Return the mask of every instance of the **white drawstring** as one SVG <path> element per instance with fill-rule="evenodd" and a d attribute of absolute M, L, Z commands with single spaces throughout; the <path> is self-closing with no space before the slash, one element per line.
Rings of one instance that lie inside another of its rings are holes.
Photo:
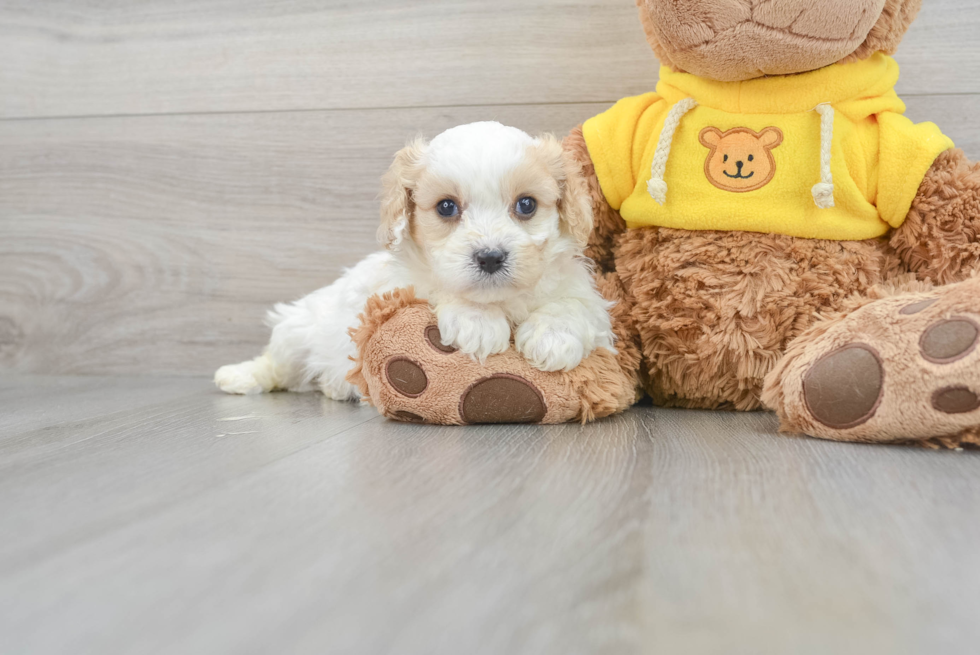
<path fill-rule="evenodd" d="M 834 207 L 834 187 L 831 166 L 831 153 L 833 138 L 834 109 L 830 104 L 824 103 L 819 105 L 814 109 L 821 115 L 821 136 L 820 167 L 821 181 L 812 187 L 812 193 L 816 206 L 825 209 Z"/>
<path fill-rule="evenodd" d="M 651 177 L 647 185 L 650 196 L 662 206 L 666 199 L 667 186 L 664 180 L 665 170 L 675 132 L 683 115 L 699 104 L 692 98 L 685 98 L 674 105 L 669 112 L 660 135 L 651 166 Z"/>

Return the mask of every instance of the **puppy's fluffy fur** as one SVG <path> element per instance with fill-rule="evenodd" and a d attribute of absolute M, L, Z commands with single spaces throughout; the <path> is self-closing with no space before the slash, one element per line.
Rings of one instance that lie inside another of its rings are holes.
<path fill-rule="evenodd" d="M 278 304 L 268 317 L 273 332 L 265 353 L 253 360 L 220 368 L 214 378 L 219 388 L 230 393 L 256 393 L 278 389 L 297 391 L 319 390 L 334 400 L 357 400 L 358 390 L 345 380 L 355 350 L 348 334 L 370 295 L 413 285 L 418 295 L 431 301 L 444 342 L 480 360 L 509 348 L 513 330 L 514 344 L 533 366 L 545 371 L 570 370 L 597 347 L 614 349 L 607 302 L 596 292 L 588 260 L 582 254 L 593 225 L 588 192 L 575 162 L 565 156 L 558 141 L 549 135 L 534 139 L 518 129 L 486 121 L 452 128 L 427 143 L 419 139 L 399 151 L 384 180 L 379 239 L 387 249 L 368 256 L 332 284 L 290 304 Z"/>

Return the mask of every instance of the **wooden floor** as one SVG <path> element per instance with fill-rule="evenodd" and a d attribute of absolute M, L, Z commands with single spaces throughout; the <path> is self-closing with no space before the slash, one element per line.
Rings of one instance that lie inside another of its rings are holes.
<path fill-rule="evenodd" d="M 980 453 L 865 446 L 776 436 L 773 416 L 640 408 L 591 426 L 440 428 L 389 423 L 370 408 L 330 402 L 317 395 L 225 396 L 200 379 L 6 377 L 0 387 L 0 653 L 396 653 L 400 654 L 753 653 L 976 653 L 980 639 Z"/>

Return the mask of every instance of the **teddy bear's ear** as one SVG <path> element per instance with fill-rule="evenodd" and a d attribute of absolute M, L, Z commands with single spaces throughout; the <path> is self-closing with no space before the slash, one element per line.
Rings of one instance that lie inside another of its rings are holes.
<path fill-rule="evenodd" d="M 865 59 L 878 51 L 882 51 L 889 55 L 895 53 L 900 42 L 921 8 L 922 0 L 886 0 L 885 5 L 878 19 L 865 40 L 854 53 L 842 60 L 842 63 Z"/>
<path fill-rule="evenodd" d="M 708 126 L 704 128 L 699 135 L 699 140 L 702 145 L 709 148 L 716 148 L 721 139 L 723 133 L 717 128 Z"/>
<path fill-rule="evenodd" d="M 766 127 L 760 134 L 759 141 L 762 146 L 768 149 L 774 148 L 781 144 L 783 140 L 783 133 L 779 128 L 773 127 Z"/>
<path fill-rule="evenodd" d="M 396 154 L 393 162 L 382 179 L 381 222 L 377 234 L 378 241 L 387 249 L 395 248 L 401 242 L 408 230 L 409 222 L 414 211 L 413 191 L 422 167 L 422 161 L 427 144 L 423 138 L 419 137 L 407 145 Z"/>

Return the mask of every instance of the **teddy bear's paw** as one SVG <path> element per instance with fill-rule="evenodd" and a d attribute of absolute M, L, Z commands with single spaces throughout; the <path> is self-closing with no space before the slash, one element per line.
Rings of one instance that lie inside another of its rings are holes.
<path fill-rule="evenodd" d="M 869 303 L 849 315 L 819 325 L 799 337 L 767 380 L 763 400 L 780 414 L 783 430 L 838 440 L 879 442 L 926 441 L 947 445 L 959 442 L 974 442 L 980 420 L 980 277 L 923 293 L 896 295 Z"/>
<path fill-rule="evenodd" d="M 562 373 L 548 373 L 534 369 L 508 343 L 504 353 L 484 355 L 484 364 L 459 348 L 448 345 L 436 319 L 426 304 L 416 304 L 398 310 L 376 327 L 368 339 L 359 344 L 360 370 L 369 400 L 387 417 L 398 421 L 437 424 L 522 423 L 557 423 L 573 420 L 581 413 L 580 400 Z"/>
<path fill-rule="evenodd" d="M 613 350 L 599 348 L 585 358 L 575 370 L 546 372 L 534 367 L 509 343 L 505 352 L 489 355 L 483 363 L 453 346 L 440 329 L 439 322 L 425 301 L 415 298 L 411 290 L 401 289 L 369 300 L 360 326 L 350 333 L 359 352 L 347 379 L 385 416 L 398 421 L 450 425 L 490 423 L 555 423 L 592 420 L 623 410 L 635 401 L 635 379 L 623 371 Z"/>
<path fill-rule="evenodd" d="M 413 289 L 396 290 L 369 298 L 359 324 L 349 333 L 358 351 L 346 380 L 356 386 L 363 398 L 388 418 L 406 422 L 452 425 L 487 423 L 556 423 L 593 420 L 624 410 L 636 401 L 636 376 L 622 367 L 616 351 L 600 347 L 586 357 L 573 370 L 546 372 L 532 366 L 509 341 L 504 352 L 490 355 L 483 362 L 455 347 L 457 341 L 447 338 L 440 328 L 442 316 L 437 319 L 426 301 L 415 297 Z"/>

